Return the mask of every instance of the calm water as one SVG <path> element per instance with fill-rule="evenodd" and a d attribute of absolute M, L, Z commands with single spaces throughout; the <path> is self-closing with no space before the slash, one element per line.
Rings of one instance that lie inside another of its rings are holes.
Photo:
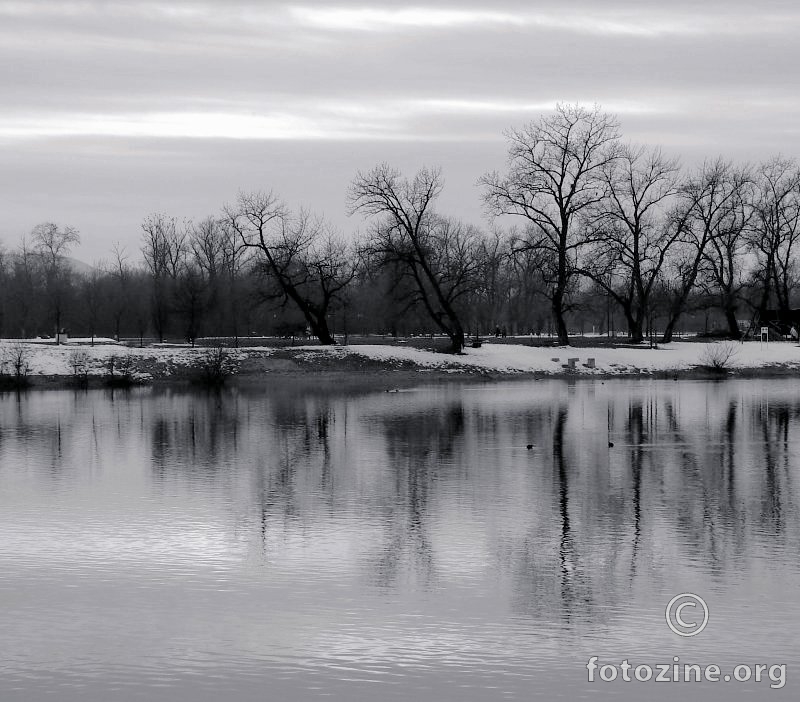
<path fill-rule="evenodd" d="M 800 683 L 800 381 L 531 383 L 424 387 L 396 393 L 338 394 L 264 389 L 213 396 L 144 390 L 120 394 L 63 391 L 0 396 L 0 701 L 106 702 L 120 700 L 331 700 L 732 699 L 796 699 Z M 777 691 L 762 683 L 588 683 L 586 664 L 591 655 L 603 662 L 720 664 L 787 664 L 786 686 Z M 694 638 L 679 638 L 666 627 L 663 608 L 674 595 L 689 591 L 704 597 L 712 613 L 706 630 Z"/>

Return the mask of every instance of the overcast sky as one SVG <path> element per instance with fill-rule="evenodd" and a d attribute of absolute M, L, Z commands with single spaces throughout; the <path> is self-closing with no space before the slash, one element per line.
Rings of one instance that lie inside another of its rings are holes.
<path fill-rule="evenodd" d="M 346 232 L 362 224 L 345 216 L 345 190 L 354 173 L 385 159 L 410 173 L 423 164 L 442 165 L 447 186 L 439 209 L 479 223 L 482 216 L 477 177 L 504 164 L 503 129 L 534 120 L 558 102 L 596 103 L 619 115 L 627 139 L 661 145 L 688 164 L 717 154 L 755 160 L 778 152 L 800 156 L 800 5 L 794 1 L 571 0 L 476 3 L 329 2 L 143 1 L 0 0 L 0 241 L 10 248 L 39 221 L 77 226 L 84 240 L 76 255 L 89 262 L 106 255 L 113 242 L 122 242 L 136 255 L 143 216 L 156 211 L 197 219 L 215 212 L 241 189 L 274 189 L 290 203 L 322 212 Z"/>

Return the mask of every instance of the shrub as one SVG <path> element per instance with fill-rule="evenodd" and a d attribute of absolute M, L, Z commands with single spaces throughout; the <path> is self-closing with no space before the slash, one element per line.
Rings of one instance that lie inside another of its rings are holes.
<path fill-rule="evenodd" d="M 701 365 L 710 370 L 717 372 L 721 372 L 728 369 L 739 350 L 739 344 L 729 341 L 724 342 L 718 342 L 707 345 L 700 357 Z"/>
<path fill-rule="evenodd" d="M 228 350 L 219 345 L 206 350 L 196 361 L 193 366 L 193 371 L 190 379 L 196 384 L 208 387 L 221 387 L 231 375 L 237 371 L 239 365 L 231 356 Z"/>
<path fill-rule="evenodd" d="M 134 384 L 133 371 L 133 358 L 129 355 L 118 355 L 114 354 L 109 357 L 105 363 L 108 374 L 105 381 L 107 386 L 114 388 L 122 388 L 129 387 Z"/>
<path fill-rule="evenodd" d="M 91 369 L 91 362 L 88 353 L 84 350 L 75 349 L 71 352 L 68 358 L 68 362 L 72 370 L 72 376 L 77 385 L 84 388 L 88 386 L 89 373 Z"/>
<path fill-rule="evenodd" d="M 0 351 L 0 389 L 22 389 L 29 385 L 28 375 L 30 370 L 28 346 L 21 342 L 14 342 L 10 344 L 2 344 Z"/>

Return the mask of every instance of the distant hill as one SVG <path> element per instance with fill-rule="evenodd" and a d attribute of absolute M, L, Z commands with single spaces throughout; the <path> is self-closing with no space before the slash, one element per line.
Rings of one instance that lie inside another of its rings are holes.
<path fill-rule="evenodd" d="M 64 257 L 65 261 L 72 272 L 79 275 L 87 275 L 93 272 L 96 268 L 80 260 L 70 257 Z M 19 258 L 19 254 L 12 252 L 6 254 L 5 259 L 7 263 L 12 265 Z"/>
<path fill-rule="evenodd" d="M 64 257 L 71 270 L 75 273 L 82 275 L 87 275 L 94 271 L 94 267 L 80 260 L 70 257 Z"/>

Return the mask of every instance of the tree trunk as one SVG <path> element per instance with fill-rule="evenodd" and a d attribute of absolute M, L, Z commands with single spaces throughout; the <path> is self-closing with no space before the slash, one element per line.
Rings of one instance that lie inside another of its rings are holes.
<path fill-rule="evenodd" d="M 644 340 L 643 327 L 643 321 L 641 313 L 640 311 L 638 315 L 635 315 L 631 307 L 627 305 L 623 305 L 623 312 L 625 316 L 628 328 L 628 334 L 629 338 L 632 343 L 639 343 Z"/>
<path fill-rule="evenodd" d="M 666 344 L 671 343 L 673 335 L 674 329 L 680 316 L 680 312 L 672 315 L 669 320 L 665 328 L 664 333 L 661 340 L 661 343 Z"/>
<path fill-rule="evenodd" d="M 642 319 L 634 318 L 629 325 L 629 330 L 630 338 L 632 343 L 640 343 L 644 340 L 643 323 Z"/>
<path fill-rule="evenodd" d="M 725 305 L 725 315 L 729 330 L 729 334 L 731 338 L 737 340 L 742 337 L 737 320 L 735 306 L 729 303 Z"/>
<path fill-rule="evenodd" d="M 451 346 L 451 353 L 456 354 L 461 353 L 466 343 L 464 331 L 462 329 L 458 329 L 458 330 L 450 334 Z"/>
<path fill-rule="evenodd" d="M 315 316 L 308 310 L 303 310 L 306 319 L 313 333 L 322 345 L 335 345 L 336 342 L 330 332 L 325 315 Z"/>
<path fill-rule="evenodd" d="M 684 312 L 688 298 L 695 284 L 697 278 L 701 257 L 701 253 L 696 256 L 692 268 L 682 284 L 682 288 L 680 293 L 671 306 L 671 313 L 662 339 L 662 343 L 669 343 L 671 342 L 674 329 L 680 317 Z"/>
<path fill-rule="evenodd" d="M 765 276 L 761 293 L 757 309 L 760 317 L 763 318 L 769 305 L 770 292 L 771 288 L 770 281 L 770 275 L 768 272 Z"/>
<path fill-rule="evenodd" d="M 562 229 L 560 239 L 561 246 L 559 251 L 558 270 L 558 275 L 557 282 L 552 301 L 553 315 L 555 319 L 559 345 L 564 346 L 569 346 L 569 339 L 567 327 L 564 318 L 564 296 L 567 285 L 567 262 L 566 258 L 567 224 L 565 217 L 562 214 Z"/>
<path fill-rule="evenodd" d="M 556 329 L 558 340 L 558 344 L 561 346 L 569 346 L 569 337 L 567 327 L 565 322 L 561 295 L 557 294 L 553 299 L 552 308 L 553 315 L 556 325 Z"/>

